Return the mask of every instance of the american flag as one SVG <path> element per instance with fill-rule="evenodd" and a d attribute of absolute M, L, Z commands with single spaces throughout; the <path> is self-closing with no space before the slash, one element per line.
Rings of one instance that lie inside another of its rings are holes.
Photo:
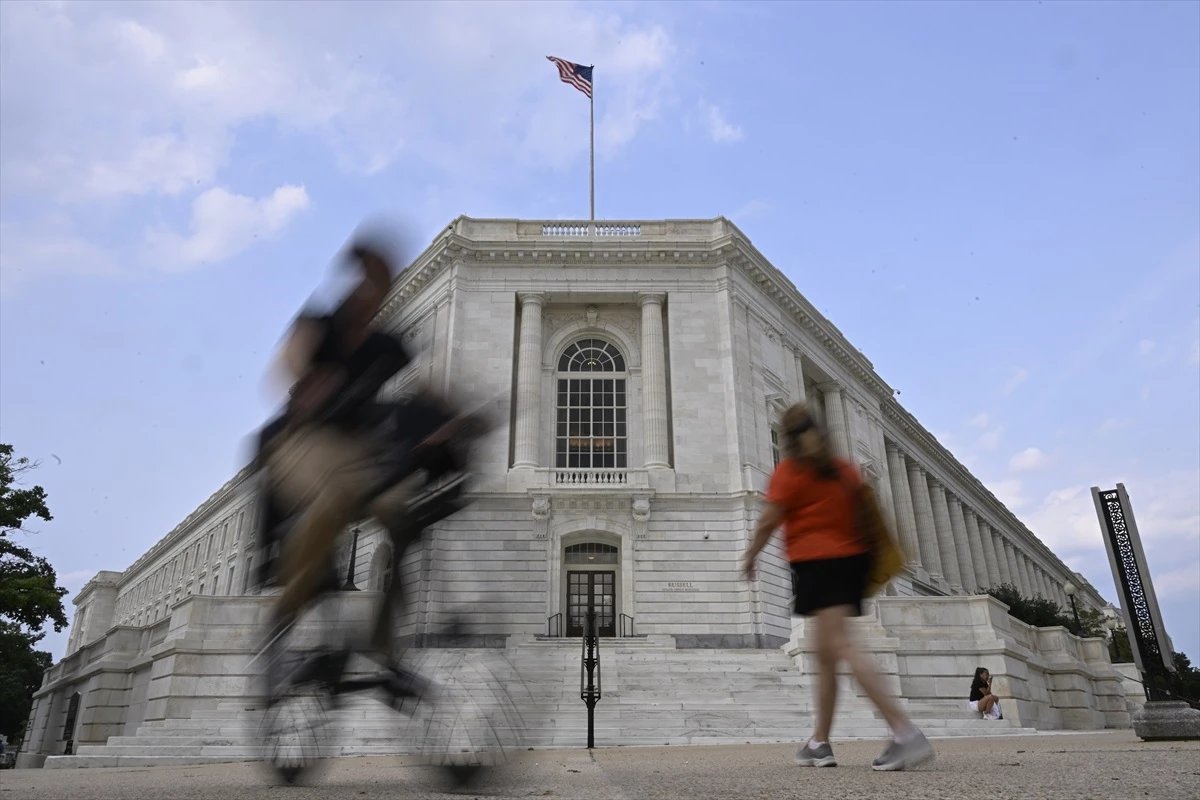
<path fill-rule="evenodd" d="M 546 57 L 557 66 L 562 81 L 573 86 L 586 95 L 589 99 L 592 98 L 592 81 L 593 67 L 580 65 L 552 56 Z"/>

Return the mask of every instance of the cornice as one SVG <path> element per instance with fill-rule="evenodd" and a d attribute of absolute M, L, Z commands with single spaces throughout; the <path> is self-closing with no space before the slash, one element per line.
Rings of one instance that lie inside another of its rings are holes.
<path fill-rule="evenodd" d="M 617 264 L 715 264 L 719 258 L 738 270 L 861 382 L 880 400 L 892 399 L 894 392 L 874 371 L 872 364 L 829 320 L 819 313 L 788 279 L 759 252 L 733 223 L 722 217 L 706 220 L 630 221 L 594 223 L 598 225 L 640 231 L 639 235 L 549 236 L 530 232 L 550 228 L 587 230 L 588 223 L 523 221 L 515 220 L 478 220 L 461 216 L 452 221 L 401 274 L 379 315 L 388 319 L 444 269 L 455 263 L 529 267 L 539 261 L 576 262 L 594 267 L 597 262 Z M 468 237 L 461 232 L 474 225 L 486 234 L 489 229 L 502 230 L 512 238 Z M 640 235 L 660 229 L 660 235 Z"/>
<path fill-rule="evenodd" d="M 196 523 L 211 515 L 234 498 L 248 478 L 254 474 L 251 465 L 241 470 L 140 557 L 121 573 L 121 578 L 117 583 L 124 588 L 129 582 L 129 578 L 142 568 L 168 550 L 195 527 Z"/>
<path fill-rule="evenodd" d="M 752 282 L 758 289 L 769 297 L 803 330 L 820 344 L 851 374 L 867 387 L 871 394 L 881 400 L 891 399 L 895 391 L 875 373 L 872 363 L 858 350 L 852 346 L 842 333 L 809 302 L 789 280 L 746 240 L 732 238 L 720 247 L 727 262 Z"/>

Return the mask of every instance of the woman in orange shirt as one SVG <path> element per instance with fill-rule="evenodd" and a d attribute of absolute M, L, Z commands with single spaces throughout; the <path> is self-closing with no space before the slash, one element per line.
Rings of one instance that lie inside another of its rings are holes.
<path fill-rule="evenodd" d="M 872 763 L 875 770 L 903 770 L 933 759 L 933 748 L 893 698 L 888 695 L 872 657 L 857 646 L 847 623 L 848 616 L 860 616 L 871 565 L 869 549 L 859 535 L 856 520 L 856 495 L 862 483 L 854 465 L 831 454 L 827 439 L 802 404 L 786 410 L 782 419 L 784 459 L 776 467 L 766 492 L 765 505 L 743 565 L 747 578 L 753 577 L 756 558 L 776 530 L 783 526 L 787 556 L 791 564 L 795 590 L 794 613 L 815 619 L 816 653 L 819 665 L 816 727 L 812 738 L 797 751 L 796 762 L 805 766 L 837 766 L 829 740 L 837 694 L 837 666 L 842 659 L 891 727 L 894 737 L 883 754 Z"/>

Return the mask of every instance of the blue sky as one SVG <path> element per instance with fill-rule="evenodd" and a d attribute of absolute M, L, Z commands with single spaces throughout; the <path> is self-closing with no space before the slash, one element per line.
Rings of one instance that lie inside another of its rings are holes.
<path fill-rule="evenodd" d="M 1087 487 L 1125 482 L 1132 496 L 1170 634 L 1178 647 L 1200 662 L 1200 144 L 1200 6 L 1195 3 L 491 4 L 291 4 L 160 4 L 4 2 L 0 12 L 0 438 L 36 460 L 55 518 L 32 540 L 74 592 L 97 569 L 124 569 L 240 467 L 242 440 L 272 408 L 260 377 L 286 323 L 325 275 L 329 258 L 366 215 L 400 213 L 426 240 L 456 215 L 578 219 L 587 213 L 587 99 L 560 81 L 546 54 L 596 65 L 597 216 L 608 219 L 730 217 L 869 358 L 911 411 L 1041 537 L 1111 599 L 1116 597 Z M 46 639 L 59 657 L 66 634 Z"/>

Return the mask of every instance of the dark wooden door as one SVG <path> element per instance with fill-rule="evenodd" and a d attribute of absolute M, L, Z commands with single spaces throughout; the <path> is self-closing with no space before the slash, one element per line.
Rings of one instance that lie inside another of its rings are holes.
<path fill-rule="evenodd" d="M 568 575 L 567 637 L 582 636 L 588 611 L 595 611 L 599 635 L 611 637 L 616 635 L 615 589 L 615 571 L 572 571 Z"/>

